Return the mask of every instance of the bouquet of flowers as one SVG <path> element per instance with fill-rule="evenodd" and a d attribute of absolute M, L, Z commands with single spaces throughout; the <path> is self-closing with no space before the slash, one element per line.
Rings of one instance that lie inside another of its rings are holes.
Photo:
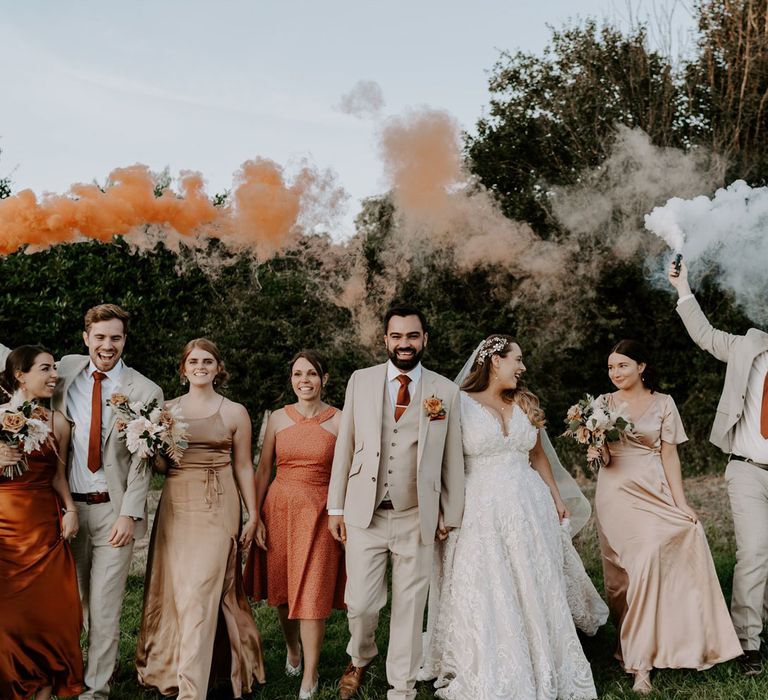
<path fill-rule="evenodd" d="M 156 398 L 146 404 L 140 401 L 130 402 L 124 394 L 113 393 L 107 403 L 120 415 L 115 425 L 123 437 L 130 454 L 140 456 L 140 466 L 148 469 L 158 451 L 162 451 L 175 463 L 179 462 L 184 450 L 188 447 L 186 430 L 189 426 L 184 422 L 179 406 L 175 404 L 167 408 L 159 407 Z"/>
<path fill-rule="evenodd" d="M 612 410 L 609 406 L 607 397 L 596 399 L 588 393 L 580 401 L 569 408 L 565 422 L 568 427 L 562 436 L 574 438 L 579 443 L 599 451 L 607 443 L 619 441 L 622 437 L 632 435 L 634 426 L 627 417 L 626 404 L 622 404 Z M 600 457 L 588 459 L 588 465 L 593 471 L 597 471 L 604 463 L 601 455 Z"/>
<path fill-rule="evenodd" d="M 28 401 L 15 394 L 11 398 L 8 405 L 0 413 L 0 440 L 11 447 L 22 449 L 23 454 L 28 454 L 38 449 L 51 438 L 51 432 L 46 411 L 34 401 Z M 17 476 L 21 476 L 29 468 L 24 457 L 15 465 L 3 468 L 0 472 L 2 476 L 12 479 Z"/>

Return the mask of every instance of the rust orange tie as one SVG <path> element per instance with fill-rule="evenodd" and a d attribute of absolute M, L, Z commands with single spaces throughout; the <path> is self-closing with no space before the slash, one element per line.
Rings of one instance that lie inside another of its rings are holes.
<path fill-rule="evenodd" d="M 398 421 L 407 408 L 410 403 L 410 396 L 408 388 L 408 385 L 411 381 L 410 377 L 404 374 L 400 374 L 397 378 L 401 385 L 398 391 L 396 402 L 394 417 L 396 422 Z"/>
<path fill-rule="evenodd" d="M 764 381 L 762 401 L 760 426 L 761 434 L 764 438 L 768 439 L 768 373 L 767 373 Z"/>
<path fill-rule="evenodd" d="M 93 383 L 91 413 L 91 420 L 89 434 L 88 452 L 87 465 L 89 470 L 94 473 L 98 471 L 101 467 L 101 445 L 102 411 L 101 388 L 102 381 L 107 375 L 97 370 L 93 372 Z"/>

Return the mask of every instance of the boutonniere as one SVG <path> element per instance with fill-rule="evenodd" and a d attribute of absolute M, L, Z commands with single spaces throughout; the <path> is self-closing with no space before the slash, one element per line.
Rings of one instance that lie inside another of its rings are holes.
<path fill-rule="evenodd" d="M 446 416 L 446 411 L 443 404 L 442 399 L 441 399 L 433 395 L 432 396 L 424 400 L 423 406 L 430 421 L 435 420 L 444 420 Z"/>

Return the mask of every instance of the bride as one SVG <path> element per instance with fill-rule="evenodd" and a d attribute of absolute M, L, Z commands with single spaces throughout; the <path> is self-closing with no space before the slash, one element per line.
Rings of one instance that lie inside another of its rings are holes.
<path fill-rule="evenodd" d="M 537 398 L 519 381 L 525 370 L 519 345 L 510 336 L 494 334 L 480 344 L 457 381 L 461 383 L 461 418 L 466 470 L 465 511 L 461 528 L 450 532 L 432 583 L 422 679 L 436 678 L 437 697 L 447 700 L 478 700 L 506 698 L 520 700 L 591 699 L 597 697 L 590 666 L 582 651 L 574 622 L 590 635 L 607 619 L 608 610 L 588 577 L 571 542 L 569 512 L 554 477 L 540 432 L 545 420 Z M 589 514 L 589 505 L 575 486 L 581 527 Z"/>

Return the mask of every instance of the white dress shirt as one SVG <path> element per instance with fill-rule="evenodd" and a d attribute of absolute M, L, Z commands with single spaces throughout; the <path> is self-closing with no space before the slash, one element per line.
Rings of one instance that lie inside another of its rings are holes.
<path fill-rule="evenodd" d="M 108 490 L 103 464 L 96 473 L 91 472 L 88 467 L 88 451 L 91 420 L 91 408 L 94 380 L 92 374 L 98 370 L 91 360 L 88 366 L 73 380 L 67 392 L 66 404 L 68 413 L 74 424 L 71 449 L 72 459 L 69 480 L 70 490 L 75 493 L 103 492 Z M 101 386 L 102 410 L 102 448 L 104 440 L 104 435 L 111 418 L 111 410 L 105 401 L 120 388 L 119 380 L 124 364 L 120 359 L 115 367 L 106 373 Z"/>
<path fill-rule="evenodd" d="M 409 396 L 413 399 L 422 374 L 422 367 L 420 363 L 408 372 L 403 372 L 394 365 L 390 359 L 387 364 L 387 386 L 389 393 L 393 410 L 396 406 L 397 400 L 397 395 L 401 385 L 397 377 L 403 373 L 412 380 L 408 385 Z"/>
<path fill-rule="evenodd" d="M 764 351 L 756 357 L 749 372 L 742 415 L 735 427 L 731 453 L 751 459 L 759 463 L 768 464 L 768 440 L 762 436 L 760 429 L 763 391 L 765 379 L 768 372 L 768 351 Z"/>

